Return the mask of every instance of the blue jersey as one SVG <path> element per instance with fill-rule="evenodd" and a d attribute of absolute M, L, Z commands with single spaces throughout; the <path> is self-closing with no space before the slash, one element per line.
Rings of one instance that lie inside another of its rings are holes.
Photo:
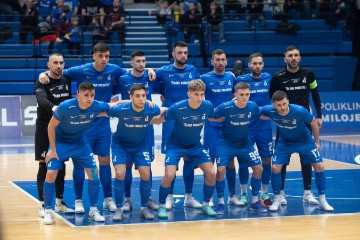
<path fill-rule="evenodd" d="M 130 99 L 130 88 L 135 84 L 140 84 L 144 85 L 147 89 L 147 93 L 146 94 L 147 100 L 153 101 L 152 100 L 151 95 L 153 91 L 154 82 L 149 80 L 148 72 L 146 70 L 143 75 L 143 76 L 139 77 L 133 76 L 130 70 L 127 73 L 123 75 L 119 78 L 117 78 L 116 83 L 117 84 L 116 89 L 116 93 L 120 93 L 121 94 L 121 98 L 122 100 L 126 100 Z"/>
<path fill-rule="evenodd" d="M 128 148 L 142 148 L 146 146 L 146 142 L 145 140 L 148 126 L 153 117 L 160 114 L 160 109 L 158 106 L 150 107 L 148 103 L 146 103 L 144 108 L 141 112 L 137 112 L 133 110 L 131 102 L 119 105 L 113 108 L 108 111 L 108 115 L 111 117 L 116 117 L 119 119 L 116 131 L 113 136 L 113 139 L 121 145 Z"/>
<path fill-rule="evenodd" d="M 164 116 L 166 121 L 173 120 L 175 121 L 174 128 L 169 139 L 168 143 L 172 143 L 179 147 L 186 148 L 192 147 L 200 143 L 200 134 L 202 130 L 204 124 L 206 119 L 214 117 L 214 110 L 213 106 L 210 102 L 205 100 L 201 103 L 200 107 L 196 109 L 192 109 L 189 105 L 188 100 L 183 100 L 171 106 L 166 112 Z"/>
<path fill-rule="evenodd" d="M 305 142 L 313 139 L 310 131 L 305 124 L 310 124 L 314 118 L 313 115 L 301 106 L 293 104 L 289 104 L 289 113 L 285 116 L 281 116 L 277 111 L 272 105 L 267 105 L 261 109 L 261 113 L 265 116 L 270 117 L 274 121 L 277 126 L 279 130 L 279 141 L 290 142 Z"/>
<path fill-rule="evenodd" d="M 170 65 L 161 67 L 160 69 L 156 70 L 156 80 L 161 89 L 160 90 L 161 94 L 163 94 L 165 98 L 163 104 L 164 107 L 169 107 L 177 102 L 188 98 L 187 94 L 188 90 L 187 86 L 189 82 L 195 79 L 199 79 L 200 75 L 195 66 L 186 64 L 184 69 L 179 69 L 175 68 L 173 64 Z"/>
<path fill-rule="evenodd" d="M 218 106 L 215 110 L 215 118 L 225 118 L 224 124 L 221 129 L 220 139 L 224 139 L 225 142 L 231 146 L 236 147 L 241 147 L 249 142 L 248 135 L 248 130 L 249 124 L 251 119 L 255 118 L 260 117 L 260 110 L 256 103 L 249 101 L 245 108 L 240 108 L 236 106 L 235 101 L 229 101 Z"/>
<path fill-rule="evenodd" d="M 254 102 L 260 107 L 270 104 L 269 91 L 270 85 L 271 75 L 267 73 L 261 73 L 261 74 L 260 78 L 255 78 L 251 77 L 250 73 L 246 73 L 248 74 L 238 76 L 236 79 L 236 83 L 241 82 L 245 82 L 249 84 L 250 86 L 250 98 L 249 100 Z M 249 130 L 254 130 L 258 131 L 267 130 L 271 129 L 271 122 L 267 120 L 263 120 L 259 118 L 254 118 L 256 119 L 252 119 L 249 126 Z"/>
<path fill-rule="evenodd" d="M 97 101 L 95 100 L 92 105 L 88 108 L 84 110 L 79 108 L 77 98 L 73 98 L 65 101 L 60 104 L 57 109 L 52 115 L 60 122 L 56 128 L 56 140 L 70 143 L 75 142 L 79 140 L 83 140 L 85 132 L 89 128 L 91 124 L 96 118 L 96 116 L 102 112 L 109 110 L 110 107 L 108 103 Z"/>

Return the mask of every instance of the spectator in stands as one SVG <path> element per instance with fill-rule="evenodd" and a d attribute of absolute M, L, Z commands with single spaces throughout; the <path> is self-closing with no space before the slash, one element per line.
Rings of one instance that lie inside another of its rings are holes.
<path fill-rule="evenodd" d="M 125 40 L 125 36 L 126 26 L 125 28 L 126 13 L 122 5 L 121 4 L 120 0 L 113 0 L 113 6 L 107 10 L 106 17 L 106 25 L 105 29 L 108 36 L 114 34 L 114 33 L 118 33 L 119 37 L 119 42 L 124 44 Z"/>
<path fill-rule="evenodd" d="M 100 0 L 105 12 L 107 12 L 111 9 L 113 8 L 113 4 L 114 4 L 113 0 Z M 122 0 L 119 0 L 119 4 L 123 9 L 123 5 L 121 1 Z"/>
<path fill-rule="evenodd" d="M 300 15 L 301 17 L 304 13 L 305 8 L 303 0 L 285 0 L 284 7 L 284 13 L 290 16 L 294 19 L 300 19 Z"/>
<path fill-rule="evenodd" d="M 277 19 L 276 15 L 277 16 L 278 16 L 282 14 L 283 12 L 282 4 L 279 4 L 278 0 L 269 0 L 269 9 L 271 13 L 273 19 Z"/>
<path fill-rule="evenodd" d="M 96 13 L 100 18 L 99 22 L 101 26 L 104 26 L 104 22 L 105 12 L 103 7 L 100 1 L 98 0 L 82 0 L 80 5 L 81 13 L 81 17 L 80 24 L 84 30 L 82 31 L 86 31 L 89 24 L 93 22 L 93 17 Z"/>
<path fill-rule="evenodd" d="M 167 21 L 171 21 L 172 19 L 172 11 L 168 3 L 168 1 L 160 1 L 159 3 L 159 7 L 157 10 L 157 19 L 158 23 L 160 26 L 164 26 Z"/>
<path fill-rule="evenodd" d="M 79 4 L 78 0 L 64 0 L 64 5 L 65 5 L 69 6 L 70 10 L 71 11 L 73 15 L 77 15 L 79 12 L 78 13 L 79 9 Z"/>
<path fill-rule="evenodd" d="M 56 3 L 55 0 L 35 0 L 34 4 L 35 3 L 36 3 L 38 7 L 39 17 L 39 22 L 41 22 L 45 21 L 49 23 L 51 22 L 51 11 L 56 7 Z"/>
<path fill-rule="evenodd" d="M 190 8 L 189 6 L 191 3 L 195 4 L 195 5 L 197 9 L 201 14 L 202 10 L 201 5 L 199 2 L 201 1 L 197 0 L 182 0 L 182 2 L 181 0 L 179 4 L 180 10 L 180 14 L 182 15 L 186 13 Z"/>
<path fill-rule="evenodd" d="M 233 10 L 235 11 L 235 19 L 237 20 L 241 19 L 242 14 L 244 14 L 246 10 L 246 9 L 242 4 L 240 0 L 224 0 L 224 12 L 225 14 L 224 19 L 229 19 L 230 17 L 230 11 Z"/>
<path fill-rule="evenodd" d="M 16 11 L 20 12 L 21 8 L 21 7 L 18 1 L 16 0 L 0 0 L 0 21 L 12 21 L 13 19 L 14 11 Z"/>
<path fill-rule="evenodd" d="M 34 6 L 32 0 L 25 0 L 25 3 L 20 12 L 20 22 L 21 26 L 19 32 L 20 44 L 25 44 L 27 43 L 26 38 L 27 34 L 32 34 L 34 38 L 35 36 L 35 29 L 38 24 L 38 20 L 39 16 L 38 11 L 35 5 Z"/>
<path fill-rule="evenodd" d="M 330 29 L 333 30 L 337 28 L 337 24 L 339 20 L 345 20 L 345 18 L 347 7 L 345 1 L 346 0 L 334 0 L 334 2 L 332 4 L 331 10 L 326 21 L 326 23 L 330 25 Z"/>
<path fill-rule="evenodd" d="M 69 35 L 68 34 L 70 30 L 70 21 L 72 12 L 70 12 L 70 8 L 66 5 L 64 5 L 64 0 L 56 0 L 57 4 L 56 8 L 52 10 L 51 14 L 52 20 L 52 24 L 54 25 L 56 32 L 56 41 L 54 42 L 60 42 L 64 41 L 61 38 L 62 32 L 64 28 L 66 33 L 64 37 L 64 38 L 69 39 L 70 39 Z"/>
<path fill-rule="evenodd" d="M 80 55 L 81 53 L 81 43 L 82 29 L 79 25 L 79 21 L 77 16 L 72 16 L 71 21 L 71 25 L 69 35 L 70 38 L 68 44 L 68 50 L 69 54 L 75 54 Z"/>
<path fill-rule="evenodd" d="M 212 42 L 212 32 L 215 31 L 219 31 L 219 41 L 220 43 L 224 43 L 225 42 L 224 33 L 224 26 L 222 20 L 222 11 L 221 9 L 216 2 L 217 1 L 212 1 L 210 4 L 210 8 L 208 9 L 205 17 L 208 23 L 208 28 L 209 42 Z"/>
<path fill-rule="evenodd" d="M 263 0 L 248 0 L 247 2 L 247 6 L 248 14 L 246 18 L 246 27 L 247 29 L 251 29 L 251 25 L 254 20 L 259 20 L 261 25 L 261 29 L 264 30 L 266 29 L 266 23 L 265 18 L 263 15 L 263 11 L 264 5 Z"/>
<path fill-rule="evenodd" d="M 331 0 L 319 0 L 319 14 L 318 18 L 325 19 L 327 18 L 329 13 L 331 9 Z"/>
<path fill-rule="evenodd" d="M 107 34 L 105 29 L 103 25 L 102 26 L 100 20 L 101 16 L 98 14 L 94 14 L 91 26 L 92 32 L 92 48 L 99 42 L 103 42 L 107 43 L 111 41 Z"/>
<path fill-rule="evenodd" d="M 236 77 L 240 75 L 244 75 L 245 74 L 243 60 L 241 59 L 236 59 L 233 64 L 233 67 L 232 72 Z"/>
<path fill-rule="evenodd" d="M 189 5 L 189 9 L 180 19 L 180 26 L 183 30 L 185 38 L 185 40 L 188 44 L 190 41 L 191 35 L 195 35 L 194 43 L 199 43 L 200 39 L 201 30 L 201 26 L 202 20 L 200 12 L 197 10 L 195 2 L 190 2 Z"/>

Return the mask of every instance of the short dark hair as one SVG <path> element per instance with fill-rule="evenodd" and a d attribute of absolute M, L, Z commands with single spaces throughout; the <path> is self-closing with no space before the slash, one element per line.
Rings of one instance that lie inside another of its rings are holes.
<path fill-rule="evenodd" d="M 108 45 L 106 43 L 102 42 L 98 42 L 98 43 L 94 45 L 93 50 L 93 52 L 94 54 L 99 51 L 99 52 L 103 52 L 110 51 L 110 49 Z"/>
<path fill-rule="evenodd" d="M 90 82 L 82 82 L 78 87 L 78 92 L 83 91 L 89 90 L 93 90 L 95 89 L 94 85 Z"/>
<path fill-rule="evenodd" d="M 235 92 L 240 89 L 250 89 L 250 85 L 245 82 L 240 82 L 236 84 L 235 87 Z"/>
<path fill-rule="evenodd" d="M 212 58 L 214 58 L 214 55 L 218 55 L 225 54 L 226 57 L 226 54 L 224 50 L 220 49 L 215 49 L 212 53 Z"/>
<path fill-rule="evenodd" d="M 147 90 L 147 88 L 142 84 L 133 84 L 130 89 L 130 95 L 133 95 L 135 91 L 140 90 L 144 90 L 146 94 Z"/>
<path fill-rule="evenodd" d="M 297 50 L 300 52 L 300 50 L 295 46 L 291 45 L 287 47 L 286 48 L 284 52 L 284 54 L 285 56 L 288 51 Z"/>
<path fill-rule="evenodd" d="M 248 60 L 249 64 L 251 62 L 253 58 L 260 57 L 263 59 L 264 59 L 263 54 L 259 52 L 254 52 L 256 53 L 252 53 L 249 57 Z"/>
<path fill-rule="evenodd" d="M 145 56 L 145 52 L 140 50 L 136 50 L 132 52 L 131 56 L 131 60 L 132 60 L 136 57 L 140 57 Z"/>
<path fill-rule="evenodd" d="M 174 49 L 177 47 L 188 47 L 187 43 L 183 41 L 178 41 L 174 43 L 173 48 Z"/>
<path fill-rule="evenodd" d="M 51 53 L 48 58 L 48 61 L 50 61 L 50 58 L 53 56 L 58 56 L 62 57 L 63 55 L 62 54 L 58 52 L 53 52 L 55 53 Z"/>
<path fill-rule="evenodd" d="M 283 91 L 279 90 L 275 92 L 274 92 L 272 96 L 272 100 L 273 102 L 278 101 L 280 101 L 284 99 L 284 98 L 288 99 L 288 97 L 286 93 Z"/>

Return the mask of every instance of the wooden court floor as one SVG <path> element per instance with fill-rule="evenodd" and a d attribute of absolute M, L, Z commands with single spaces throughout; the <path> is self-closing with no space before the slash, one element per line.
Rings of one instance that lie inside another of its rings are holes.
<path fill-rule="evenodd" d="M 71 227 L 60 219 L 56 219 L 54 225 L 44 226 L 41 219 L 37 217 L 38 203 L 12 185 L 9 181 L 22 180 L 36 180 L 37 165 L 34 161 L 33 154 L 0 154 L 0 215 L 2 239 L 12 239 L 16 240 L 31 239 L 74 239 L 78 240 L 93 239 L 168 239 L 255 239 L 360 239 L 360 214 L 343 214 L 289 217 L 245 219 L 165 223 L 106 226 L 78 227 Z M 360 166 L 342 163 L 325 158 L 326 169 L 337 169 L 360 168 Z M 321 138 L 330 141 L 348 143 L 360 146 L 360 136 L 350 137 L 336 137 L 323 137 Z M 153 169 L 154 176 L 161 176 L 163 172 L 163 157 L 159 153 Z M 295 155 L 291 161 L 290 170 L 299 170 L 299 165 Z M 67 180 L 71 177 L 71 164 L 67 166 Z"/>

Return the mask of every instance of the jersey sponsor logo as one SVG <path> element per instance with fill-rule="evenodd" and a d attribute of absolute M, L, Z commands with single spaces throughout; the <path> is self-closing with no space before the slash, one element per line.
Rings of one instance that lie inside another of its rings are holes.
<path fill-rule="evenodd" d="M 284 84 L 288 83 L 290 80 L 285 80 L 287 81 L 283 81 Z"/>
<path fill-rule="evenodd" d="M 176 75 L 177 74 L 169 74 L 169 77 L 172 77 Z"/>
<path fill-rule="evenodd" d="M 86 78 L 93 78 L 90 76 L 86 76 Z"/>
<path fill-rule="evenodd" d="M 183 119 L 187 119 L 190 118 L 195 121 L 199 119 L 200 117 L 200 115 L 193 115 L 195 116 L 191 116 L 183 117 Z"/>
<path fill-rule="evenodd" d="M 57 88 L 55 86 L 54 88 L 50 88 L 50 91 L 52 91 Z"/>

